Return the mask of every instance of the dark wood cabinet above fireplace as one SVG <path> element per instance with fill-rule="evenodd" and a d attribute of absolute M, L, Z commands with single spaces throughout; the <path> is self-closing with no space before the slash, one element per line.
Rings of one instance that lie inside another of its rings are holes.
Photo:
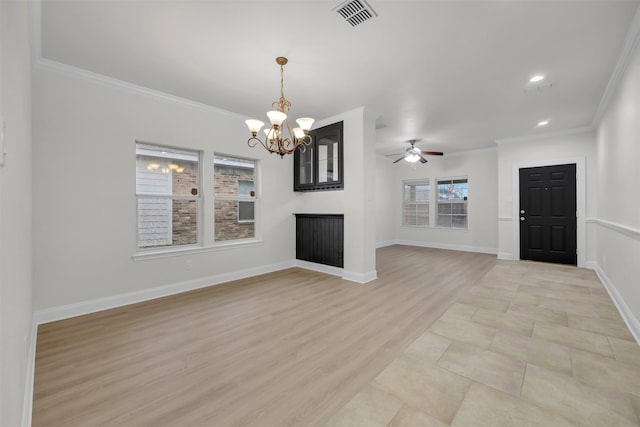
<path fill-rule="evenodd" d="M 343 122 L 339 122 L 310 131 L 312 142 L 304 151 L 296 150 L 294 154 L 294 191 L 315 191 L 338 190 L 344 188 L 343 141 Z"/>

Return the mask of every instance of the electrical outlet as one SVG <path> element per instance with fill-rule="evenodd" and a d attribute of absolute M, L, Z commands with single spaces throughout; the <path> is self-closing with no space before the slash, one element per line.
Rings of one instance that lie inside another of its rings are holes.
<path fill-rule="evenodd" d="M 192 265 L 192 261 L 191 259 L 187 259 L 185 262 L 185 269 L 187 269 L 187 270 L 191 269 L 193 264 Z"/>

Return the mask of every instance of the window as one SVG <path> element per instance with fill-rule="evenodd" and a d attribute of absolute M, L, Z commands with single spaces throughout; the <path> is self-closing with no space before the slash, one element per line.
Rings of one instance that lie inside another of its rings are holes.
<path fill-rule="evenodd" d="M 430 190 L 429 179 L 424 180 L 412 181 L 403 181 L 403 226 L 429 227 L 429 198 Z"/>
<path fill-rule="evenodd" d="M 256 161 L 228 156 L 220 155 L 214 155 L 214 241 L 224 241 L 253 238 L 255 237 L 256 187 Z"/>
<path fill-rule="evenodd" d="M 199 243 L 199 228 L 198 219 L 200 214 L 199 167 L 199 152 L 158 146 L 140 143 L 136 143 L 136 187 L 137 209 L 137 243 L 138 249 L 191 245 Z"/>
<path fill-rule="evenodd" d="M 467 178 L 461 177 L 459 178 L 441 178 L 437 179 L 437 226 L 443 228 L 468 229 L 468 224 L 467 200 L 468 198 L 468 183 Z"/>

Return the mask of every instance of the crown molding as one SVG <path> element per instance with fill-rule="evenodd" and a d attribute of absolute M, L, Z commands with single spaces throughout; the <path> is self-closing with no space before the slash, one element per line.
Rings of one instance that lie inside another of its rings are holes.
<path fill-rule="evenodd" d="M 596 129 L 602 120 L 607 109 L 622 80 L 625 71 L 632 57 L 636 47 L 640 41 L 640 4 L 637 9 L 627 34 L 622 50 L 608 82 L 602 97 L 594 115 L 591 126 Z"/>
<path fill-rule="evenodd" d="M 249 117 L 213 106 L 155 90 L 84 69 L 44 58 L 41 51 L 41 0 L 29 0 L 28 4 L 31 45 L 31 51 L 32 67 L 47 71 L 51 71 L 92 83 L 118 89 L 126 92 L 144 96 L 198 110 L 207 113 L 211 113 L 236 119 L 245 120 Z"/>
<path fill-rule="evenodd" d="M 495 144 L 499 145 L 515 143 L 537 141 L 535 140 L 545 139 L 564 136 L 585 133 L 595 131 L 596 128 L 593 126 L 587 126 L 585 127 L 573 128 L 539 134 L 508 138 L 495 140 Z"/>
<path fill-rule="evenodd" d="M 625 71 L 632 57 L 636 47 L 640 42 L 640 5 L 638 5 L 634 17 L 627 33 L 623 47 L 595 113 L 590 126 L 568 129 L 542 134 L 531 136 L 523 136 L 496 140 L 495 143 L 499 145 L 520 142 L 528 142 L 536 140 L 582 133 L 598 130 L 597 129 L 612 99 L 620 84 Z"/>
<path fill-rule="evenodd" d="M 41 43 L 41 0 L 28 0 L 32 65 L 36 68 L 58 72 L 70 76 L 106 86 L 114 87 L 128 92 L 155 98 L 204 111 L 244 120 L 249 117 L 209 105 L 130 83 L 86 70 L 43 58 Z M 589 132 L 597 129 L 616 91 L 620 84 L 625 71 L 636 47 L 640 42 L 640 4 L 637 9 L 627 34 L 623 48 L 605 89 L 590 126 L 568 129 L 542 134 L 515 137 L 495 140 L 497 145 L 521 142 L 527 142 L 549 138 Z M 361 107 L 345 113 L 323 119 L 322 123 L 334 120 L 341 116 L 362 109 L 362 113 L 371 118 L 379 118 L 378 113 Z M 315 127 L 319 127 L 317 122 Z"/>
<path fill-rule="evenodd" d="M 236 113 L 191 100 L 141 86 L 76 67 L 47 59 L 39 58 L 33 64 L 34 68 L 55 72 L 92 83 L 117 89 L 130 93 L 144 96 L 198 110 L 203 112 L 212 113 L 219 115 L 241 120 L 247 120 L 247 116 Z"/>

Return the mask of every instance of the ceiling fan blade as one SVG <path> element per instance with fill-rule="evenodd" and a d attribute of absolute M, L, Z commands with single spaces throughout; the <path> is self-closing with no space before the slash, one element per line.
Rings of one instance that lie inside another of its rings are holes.
<path fill-rule="evenodd" d="M 443 156 L 443 152 L 427 151 L 421 151 L 421 154 L 428 155 Z"/>
<path fill-rule="evenodd" d="M 404 159 L 406 157 L 402 157 L 398 159 L 393 162 L 394 164 Z"/>
<path fill-rule="evenodd" d="M 404 151 L 403 153 L 399 153 L 387 154 L 384 156 L 389 157 L 393 157 L 406 155 L 406 154 Z"/>
<path fill-rule="evenodd" d="M 425 157 L 420 157 L 419 161 L 423 164 L 428 162 L 427 159 L 423 158 Z"/>

